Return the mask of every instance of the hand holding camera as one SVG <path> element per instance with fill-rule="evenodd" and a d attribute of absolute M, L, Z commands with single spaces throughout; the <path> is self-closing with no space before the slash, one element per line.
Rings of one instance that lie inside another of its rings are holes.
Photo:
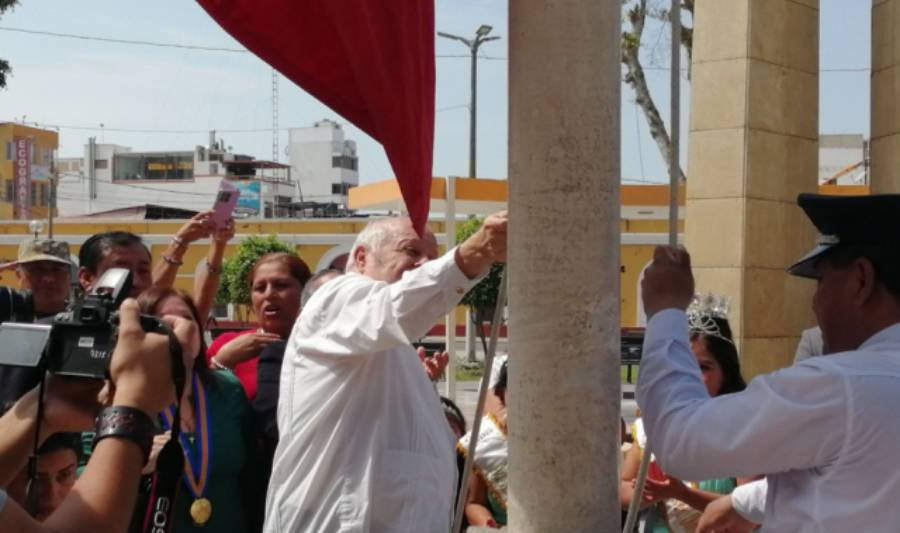
<path fill-rule="evenodd" d="M 162 334 L 145 332 L 141 324 L 139 308 L 135 300 L 127 298 L 119 308 L 119 325 L 118 340 L 109 365 L 109 372 L 113 387 L 113 405 L 137 408 L 151 416 L 155 416 L 173 401 L 175 397 L 172 379 L 170 347 L 169 338 Z M 180 329 L 176 323 L 175 332 L 177 337 Z"/>

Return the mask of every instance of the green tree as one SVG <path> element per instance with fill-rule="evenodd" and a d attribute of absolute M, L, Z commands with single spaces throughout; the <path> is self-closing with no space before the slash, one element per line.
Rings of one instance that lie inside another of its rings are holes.
<path fill-rule="evenodd" d="M 469 308 L 472 322 L 480 339 L 485 353 L 487 353 L 487 339 L 483 327 L 485 323 L 492 327 L 501 278 L 503 264 L 494 264 L 487 276 L 465 295 L 461 303 Z M 476 217 L 471 217 L 465 222 L 457 226 L 456 238 L 457 242 L 462 242 L 477 231 L 481 227 L 483 220 Z M 469 354 L 470 361 L 474 356 L 474 352 Z"/>
<path fill-rule="evenodd" d="M 0 59 L 0 89 L 5 88 L 7 83 L 7 78 L 12 71 L 11 67 L 8 61 L 4 59 Z M 1 15 L 18 4 L 18 0 L 0 0 L 0 15 Z"/>
<path fill-rule="evenodd" d="M 250 289 L 247 278 L 253 266 L 259 258 L 269 253 L 280 252 L 295 254 L 295 249 L 290 245 L 281 241 L 275 235 L 263 236 L 252 235 L 247 237 L 241 242 L 235 255 L 223 261 L 221 279 L 216 298 L 217 303 L 231 303 L 245 306 L 250 304 Z M 240 311 L 239 316 L 242 320 L 246 318 Z"/>

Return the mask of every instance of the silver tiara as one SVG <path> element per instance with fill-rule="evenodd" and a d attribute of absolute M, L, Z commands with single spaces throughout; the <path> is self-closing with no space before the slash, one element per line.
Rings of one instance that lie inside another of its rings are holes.
<path fill-rule="evenodd" d="M 719 338 L 733 344 L 733 340 L 725 336 L 720 329 L 719 324 L 713 319 L 717 318 L 727 320 L 730 303 L 730 297 L 724 296 L 718 296 L 711 293 L 705 294 L 695 294 L 692 301 L 686 313 L 690 332 Z"/>

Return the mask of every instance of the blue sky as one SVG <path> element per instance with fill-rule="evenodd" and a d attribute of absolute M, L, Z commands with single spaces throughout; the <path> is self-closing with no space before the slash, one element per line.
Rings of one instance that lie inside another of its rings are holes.
<path fill-rule="evenodd" d="M 141 150 L 185 150 L 207 142 L 209 129 L 216 129 L 234 150 L 267 159 L 271 157 L 271 134 L 267 131 L 241 133 L 228 130 L 271 129 L 270 68 L 251 54 L 150 47 L 44 36 L 0 30 L 0 56 L 10 61 L 14 70 L 6 91 L 0 93 L 0 120 L 15 120 L 61 125 L 60 156 L 80 156 L 89 136 Z M 0 19 L 0 27 L 227 48 L 240 48 L 196 3 L 182 0 L 135 1 L 131 0 L 93 0 L 84 3 L 61 0 L 27 0 Z M 866 133 L 869 128 L 869 71 L 842 72 L 827 69 L 867 69 L 870 61 L 870 3 L 857 0 L 821 0 L 820 67 L 820 131 L 827 133 Z M 505 178 L 507 148 L 507 2 L 500 0 L 437 0 L 436 29 L 467 36 L 482 24 L 490 24 L 501 40 L 484 44 L 479 64 L 478 173 L 480 177 Z M 468 174 L 469 59 L 465 56 L 468 50 L 459 42 L 437 39 L 437 77 L 434 175 Z M 622 85 L 622 177 L 665 181 L 666 169 L 634 103 L 631 89 Z M 668 122 L 668 33 L 660 24 L 650 24 L 645 33 L 644 61 L 652 92 Z M 280 128 L 306 126 L 324 117 L 346 122 L 283 77 L 280 84 Z M 348 136 L 359 143 L 361 181 L 368 182 L 387 178 L 393 175 L 381 146 L 348 124 Z M 686 161 L 690 86 L 683 83 L 683 157 Z M 125 132 L 112 130 L 164 130 L 169 132 Z M 279 142 L 283 149 L 288 135 L 282 131 Z"/>

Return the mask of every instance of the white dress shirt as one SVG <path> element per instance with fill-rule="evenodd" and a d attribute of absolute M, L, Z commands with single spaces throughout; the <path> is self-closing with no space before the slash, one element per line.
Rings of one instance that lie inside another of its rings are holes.
<path fill-rule="evenodd" d="M 681 310 L 669 309 L 654 314 L 647 327 L 637 395 L 650 445 L 663 470 L 681 479 L 700 479 L 767 474 L 768 484 L 764 530 L 784 532 L 857 531 L 900 531 L 900 323 L 873 335 L 856 351 L 808 359 L 785 369 L 755 378 L 745 391 L 710 399 L 702 382 L 697 363 L 689 347 L 687 319 Z"/>
<path fill-rule="evenodd" d="M 280 434 L 267 498 L 265 532 L 390 532 L 445 533 L 450 529 L 457 474 L 454 438 L 437 397 L 410 342 L 424 335 L 440 317 L 454 307 L 476 280 L 468 280 L 455 263 L 454 250 L 404 275 L 401 280 L 390 285 L 353 272 L 334 279 L 319 288 L 302 312 L 287 343 L 281 375 L 278 420 Z"/>

